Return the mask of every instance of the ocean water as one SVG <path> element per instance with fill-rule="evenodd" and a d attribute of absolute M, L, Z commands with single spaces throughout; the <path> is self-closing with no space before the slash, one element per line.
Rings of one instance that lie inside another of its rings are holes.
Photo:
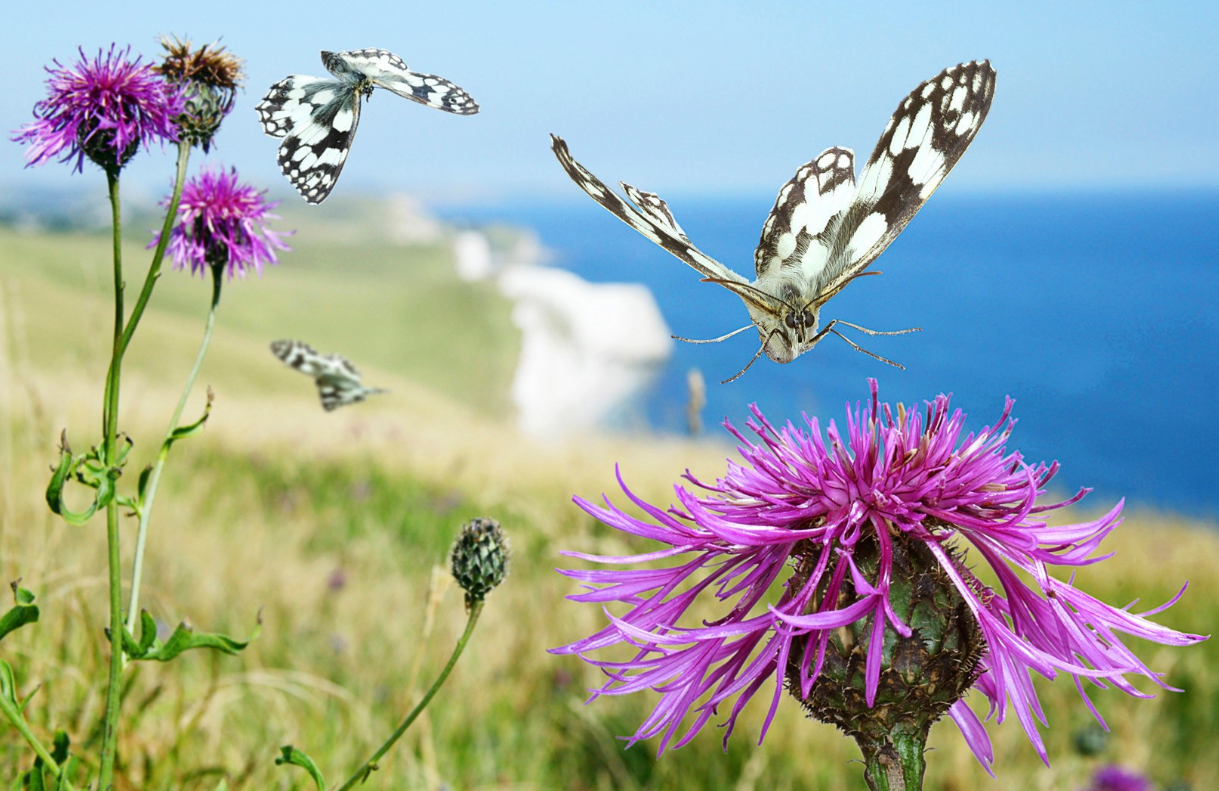
<path fill-rule="evenodd" d="M 821 323 L 836 317 L 882 331 L 922 326 L 922 333 L 875 338 L 844 329 L 858 344 L 907 366 L 904 372 L 859 353 L 834 336 L 786 366 L 762 358 L 741 378 L 724 386 L 717 382 L 736 373 L 757 349 L 757 333 L 749 330 L 719 345 L 676 344 L 672 359 L 622 423 L 631 430 L 685 431 L 686 371 L 697 366 L 707 382 L 706 433 L 723 431 L 716 425 L 725 417 L 741 426 L 755 401 L 772 422 L 801 421 L 802 412 L 841 422 L 846 404 L 868 399 L 867 378 L 877 378 L 882 401 L 913 404 L 946 392 L 968 416 L 967 428 L 980 429 L 1000 417 L 1006 395 L 1015 399 L 1016 428 L 1008 444 L 1030 462 L 1058 460 L 1057 493 L 1091 486 L 1093 506 L 1109 505 L 1115 498 L 1210 517 L 1219 513 L 1219 256 L 1219 191 L 935 196 L 872 267 L 885 275 L 856 280 L 822 309 Z M 700 283 L 696 273 L 590 201 L 453 208 L 443 212 L 450 221 L 503 222 L 534 228 L 559 265 L 595 282 L 637 281 L 650 286 L 673 333 L 694 338 L 716 337 L 749 322 L 739 298 L 716 285 Z M 774 195 L 668 200 L 679 222 L 700 249 L 753 279 L 753 250 Z"/>

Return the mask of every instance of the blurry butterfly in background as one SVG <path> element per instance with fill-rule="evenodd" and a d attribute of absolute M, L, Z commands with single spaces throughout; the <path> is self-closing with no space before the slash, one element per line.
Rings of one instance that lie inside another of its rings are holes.
<path fill-rule="evenodd" d="M 765 352 L 774 362 L 786 363 L 812 348 L 831 332 L 859 351 L 899 368 L 898 364 L 863 349 L 834 328 L 838 323 L 872 335 L 905 334 L 919 328 L 881 333 L 836 318 L 818 331 L 820 307 L 855 278 L 880 273 L 866 270 L 906 226 L 970 145 L 986 117 L 993 97 L 996 75 L 988 60 L 954 65 L 919 85 L 897 107 L 856 183 L 853 151 L 838 147 L 827 149 L 798 170 L 794 178 L 783 187 L 764 226 L 754 258 L 756 279 L 752 282 L 695 248 L 660 197 L 621 183 L 631 203 L 626 202 L 575 160 L 562 139 L 552 135 L 552 150 L 572 180 L 603 207 L 700 273 L 704 281 L 724 286 L 743 300 L 753 323 L 721 337 L 696 343 L 718 342 L 756 326 L 762 344 L 747 365 L 726 383 L 739 377 Z"/>
<path fill-rule="evenodd" d="M 362 386 L 360 374 L 351 362 L 338 354 L 322 355 L 306 344 L 295 340 L 279 340 L 271 343 L 271 350 L 279 359 L 292 368 L 314 379 L 318 389 L 323 408 L 329 412 L 339 407 L 364 401 L 370 395 L 389 392 L 383 389 Z"/>
<path fill-rule="evenodd" d="M 374 87 L 383 88 L 403 97 L 450 113 L 469 116 L 478 112 L 478 104 L 460 87 L 438 76 L 410 71 L 402 59 L 387 50 L 369 48 L 336 53 L 325 51 L 321 53 L 322 62 L 335 79 L 293 75 L 274 84 L 257 108 L 264 130 L 268 135 L 284 138 L 278 150 L 278 164 L 295 189 L 311 204 L 321 203 L 329 194 L 337 181 L 349 152 L 360 117 L 361 99 L 371 97 Z"/>

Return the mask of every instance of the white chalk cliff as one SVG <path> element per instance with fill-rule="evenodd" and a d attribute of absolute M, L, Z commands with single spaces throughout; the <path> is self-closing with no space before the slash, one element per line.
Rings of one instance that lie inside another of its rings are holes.
<path fill-rule="evenodd" d="M 569 272 L 551 267 L 520 265 L 505 268 L 498 281 L 503 292 L 516 302 L 512 317 L 522 333 L 522 349 L 512 388 L 520 428 L 533 436 L 556 438 L 597 427 L 647 384 L 671 353 L 670 332 L 649 289 L 640 284 L 592 284 Z"/>

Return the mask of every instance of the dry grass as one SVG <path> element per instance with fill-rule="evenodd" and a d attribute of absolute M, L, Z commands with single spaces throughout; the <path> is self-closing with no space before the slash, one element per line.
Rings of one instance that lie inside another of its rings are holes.
<path fill-rule="evenodd" d="M 303 775 L 271 765 L 279 744 L 292 743 L 312 753 L 333 783 L 359 762 L 434 675 L 464 624 L 460 594 L 432 572 L 461 523 L 478 514 L 499 518 L 515 542 L 512 574 L 489 600 L 473 641 L 441 696 L 371 781 L 377 788 L 859 788 L 858 750 L 830 727 L 803 721 L 796 706 L 783 706 L 762 749 L 754 748 L 766 705 L 754 703 L 724 755 L 715 729 L 657 762 L 651 744 L 623 751 L 613 737 L 633 731 L 654 700 L 642 695 L 583 706 L 584 690 L 599 678 L 579 661 L 544 651 L 599 628 L 600 613 L 562 600 L 573 586 L 553 571 L 562 548 L 614 553 L 629 546 L 569 503 L 570 496 L 613 492 L 616 461 L 634 490 L 653 502 L 669 503 L 672 484 L 687 466 L 706 478 L 722 472 L 729 446 L 592 437 L 558 446 L 525 439 L 483 405 L 463 404 L 376 365 L 364 365 L 367 379 L 394 391 L 361 407 L 323 415 L 305 381 L 277 369 L 261 338 L 223 330 L 202 380 L 217 388 L 218 402 L 205 434 L 176 447 L 157 502 L 143 601 L 159 619 L 244 636 L 262 610 L 262 634 L 240 658 L 192 653 L 167 666 L 140 664 L 130 678 L 122 728 L 122 789 L 214 789 L 222 775 L 233 789 L 306 788 Z M 60 427 L 81 447 L 96 435 L 106 310 L 101 294 L 0 270 L 0 571 L 37 592 L 44 619 L 4 640 L 1 655 L 16 668 L 22 692 L 38 691 L 28 710 L 41 735 L 63 726 L 77 745 L 92 746 L 103 703 L 105 591 L 103 523 L 71 529 L 48 513 L 42 494 Z M 1184 651 L 1145 645 L 1142 657 L 1187 692 L 1140 700 L 1100 691 L 1097 704 L 1114 730 L 1106 759 L 1148 771 L 1161 783 L 1184 777 L 1197 789 L 1219 787 L 1212 744 L 1219 735 L 1218 651 L 1209 643 Z M 1135 512 L 1112 540 L 1116 558 L 1079 574 L 1087 589 L 1109 601 L 1162 603 L 1184 579 L 1193 581 L 1184 601 L 1159 619 L 1179 629 L 1209 633 L 1219 611 L 1219 534 L 1210 526 L 1157 514 Z M 989 780 L 948 723 L 933 729 L 928 788 L 1077 788 L 1094 765 L 1070 753 L 1071 734 L 1091 718 L 1067 684 L 1042 684 L 1050 727 L 1045 733 L 1054 768 L 1043 768 L 1014 720 L 992 729 L 1000 780 Z M 178 314 L 151 314 L 124 384 L 124 428 L 138 441 L 131 474 L 153 453 L 196 341 L 191 323 Z M 9 774 L 27 759 L 12 730 L 0 728 L 0 764 Z M 124 547 L 129 557 L 134 527 L 128 523 Z"/>

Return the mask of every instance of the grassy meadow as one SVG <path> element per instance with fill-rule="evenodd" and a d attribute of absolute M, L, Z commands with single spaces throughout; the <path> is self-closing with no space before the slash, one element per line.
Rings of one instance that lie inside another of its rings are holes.
<path fill-rule="evenodd" d="M 498 518 L 513 540 L 512 573 L 490 596 L 473 639 L 441 694 L 364 787 L 384 789 L 830 789 L 863 787 L 857 748 L 828 725 L 805 721 L 796 705 L 783 705 L 762 748 L 755 746 L 767 704 L 763 695 L 751 704 L 725 754 L 719 729 L 708 727 L 691 745 L 656 759 L 654 741 L 624 751 L 616 736 L 632 733 L 656 701 L 650 694 L 582 703 L 601 675 L 574 658 L 550 656 L 545 649 L 589 634 L 603 623 L 598 608 L 564 601 L 575 587 L 554 571 L 563 548 L 612 553 L 641 550 L 582 513 L 569 498 L 614 491 L 614 463 L 640 495 L 666 504 L 683 469 L 714 479 L 732 450 L 726 443 L 599 437 L 552 445 L 520 437 L 513 428 L 507 394 L 518 346 L 509 306 L 491 284 L 460 282 L 445 244 L 402 246 L 371 229 L 318 225 L 295 208 L 278 227 L 300 227 L 280 265 L 257 277 L 226 284 L 216 336 L 186 418 L 197 415 L 209 384 L 217 399 L 205 433 L 176 446 L 161 483 L 150 538 L 142 602 L 161 621 L 244 637 L 262 616 L 262 635 L 238 658 L 194 651 L 167 665 L 135 663 L 124 700 L 118 789 L 212 791 L 224 777 L 230 789 L 311 789 L 304 772 L 273 766 L 280 745 L 291 743 L 312 754 L 333 785 L 374 749 L 441 668 L 465 622 L 461 594 L 444 569 L 448 547 L 460 524 L 479 514 Z M 43 495 L 61 428 L 78 451 L 100 438 L 100 399 L 113 312 L 108 236 L 82 233 L 51 235 L 0 229 L 0 575 L 36 592 L 43 620 L 10 635 L 0 646 L 30 701 L 26 715 L 46 741 L 57 726 L 86 748 L 95 746 L 104 703 L 106 594 L 104 517 L 74 529 L 49 512 Z M 1184 649 L 1135 645 L 1143 660 L 1184 691 L 1141 700 L 1103 689 L 1092 696 L 1113 732 L 1101 757 L 1084 759 L 1071 752 L 1072 734 L 1093 720 L 1069 681 L 1039 684 L 1050 727 L 1043 732 L 1053 764 L 1043 767 L 1014 717 L 991 730 L 998 779 L 989 779 L 949 721 L 932 729 L 928 789 L 1080 789 L 1100 763 L 1116 762 L 1149 773 L 1161 788 L 1182 779 L 1198 790 L 1219 788 L 1219 643 Z M 1170 515 L 1133 511 L 1110 541 L 1116 558 L 1077 574 L 1088 591 L 1110 602 L 1158 606 L 1189 579 L 1185 600 L 1157 619 L 1178 629 L 1207 634 L 1219 618 L 1219 530 Z M 121 426 L 136 442 L 124 486 L 155 454 L 202 330 L 210 284 L 172 270 L 165 274 L 127 360 Z M 393 390 L 362 405 L 324 414 L 311 383 L 274 360 L 266 346 L 284 336 L 352 357 L 369 384 Z M 29 761 L 23 741 L 0 721 L 0 783 L 9 783 Z M 130 293 L 137 290 L 149 257 L 140 246 L 144 227 L 132 227 L 125 256 Z M 1065 516 L 1079 518 L 1113 504 L 1089 500 Z M 136 525 L 125 521 L 124 550 L 129 559 Z"/>

